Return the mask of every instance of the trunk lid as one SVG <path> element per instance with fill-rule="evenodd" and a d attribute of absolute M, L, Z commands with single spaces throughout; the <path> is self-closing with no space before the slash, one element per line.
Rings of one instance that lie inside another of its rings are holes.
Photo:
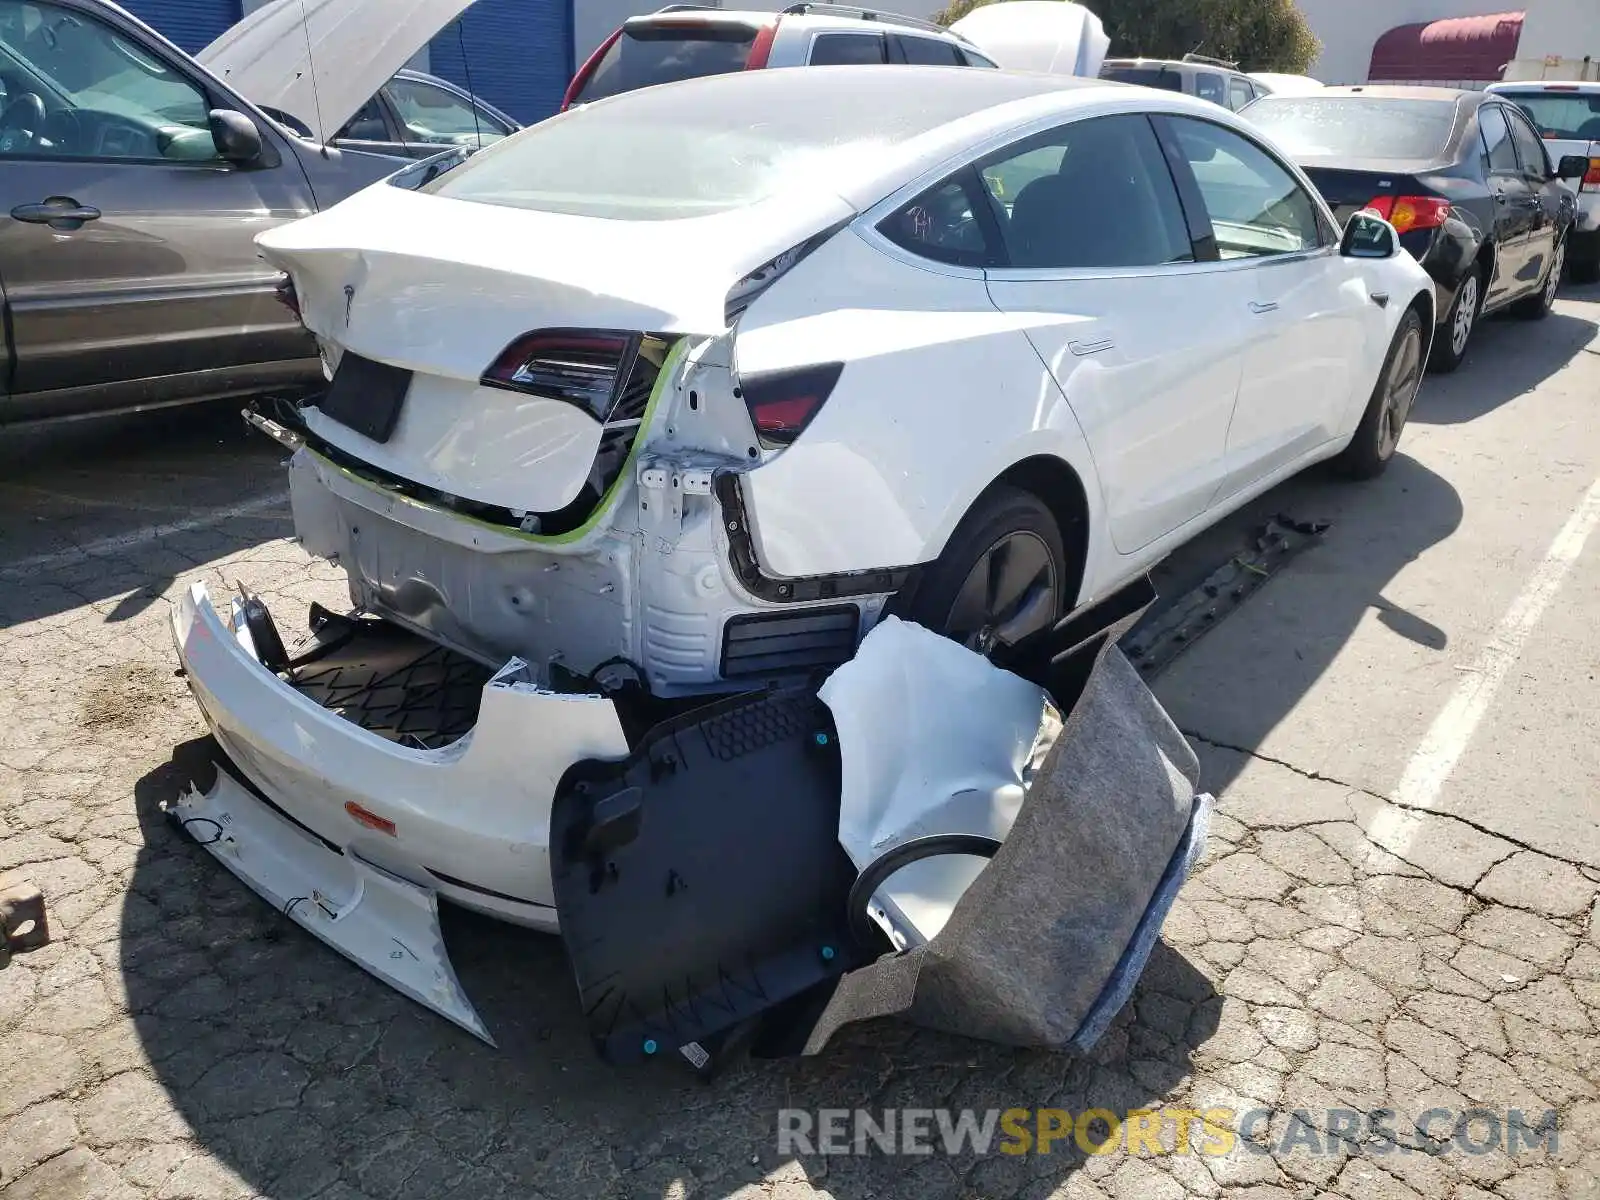
<path fill-rule="evenodd" d="M 1302 164 L 1303 169 L 1333 210 L 1336 219 L 1342 228 L 1354 213 L 1369 206 L 1374 199 L 1386 197 L 1438 195 L 1436 189 L 1429 187 L 1415 174 L 1404 171 L 1399 172 L 1372 167 L 1338 168 Z"/>
<path fill-rule="evenodd" d="M 304 321 L 342 372 L 346 355 L 411 374 L 393 384 L 400 392 L 397 420 L 386 436 L 312 410 L 307 419 L 313 434 L 383 473 L 476 504 L 539 514 L 553 514 L 581 500 L 603 454 L 625 420 L 629 445 L 643 424 L 651 388 L 632 378 L 628 410 L 607 424 L 574 402 L 481 383 L 486 372 L 514 342 L 535 331 L 640 335 L 659 352 L 679 334 L 715 335 L 725 329 L 727 294 L 746 275 L 853 212 L 843 200 L 790 196 L 708 216 L 668 221 L 623 221 L 505 207 L 424 194 L 381 183 L 317 215 L 259 236 L 264 257 L 291 275 Z"/>
<path fill-rule="evenodd" d="M 241 19 L 196 55 L 196 60 L 256 104 L 286 112 L 311 129 L 317 141 L 327 143 L 382 86 L 448 24 L 469 7 L 473 0 L 273 0 Z"/>

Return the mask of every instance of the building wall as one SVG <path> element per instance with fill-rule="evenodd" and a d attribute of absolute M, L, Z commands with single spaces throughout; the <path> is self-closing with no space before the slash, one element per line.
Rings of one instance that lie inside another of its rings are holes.
<path fill-rule="evenodd" d="M 1382 33 L 1398 26 L 1454 17 L 1486 15 L 1510 11 L 1528 11 L 1530 23 L 1540 4 L 1594 4 L 1596 0 L 1296 0 L 1324 47 L 1309 73 L 1325 83 L 1338 84 L 1366 82 L 1373 46 Z"/>

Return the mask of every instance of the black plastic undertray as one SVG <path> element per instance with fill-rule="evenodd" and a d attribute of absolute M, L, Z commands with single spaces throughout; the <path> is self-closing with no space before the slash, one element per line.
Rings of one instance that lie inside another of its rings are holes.
<path fill-rule="evenodd" d="M 846 900 L 856 872 L 838 841 L 840 781 L 836 740 L 828 711 L 810 689 L 740 697 L 699 708 L 654 727 L 624 763 L 585 762 L 571 769 L 558 791 L 552 817 L 552 870 L 557 909 L 590 1031 L 603 1058 L 618 1064 L 686 1051 L 694 1062 L 703 1046 L 800 996 L 833 983 L 856 959 L 846 928 Z"/>

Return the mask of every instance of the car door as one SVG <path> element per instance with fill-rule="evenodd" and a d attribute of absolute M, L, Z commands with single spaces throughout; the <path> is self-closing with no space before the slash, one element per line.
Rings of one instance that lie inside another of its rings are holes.
<path fill-rule="evenodd" d="M 505 123 L 465 99 L 440 86 L 417 79 L 397 75 L 382 89 L 399 122 L 399 133 L 409 154 L 417 158 L 427 157 L 462 143 L 477 149 L 508 136 L 512 131 Z"/>
<path fill-rule="evenodd" d="M 304 172 L 277 130 L 261 120 L 262 156 L 247 168 L 222 159 L 208 125 L 208 110 L 238 103 L 116 13 L 69 2 L 0 0 L 0 70 L 9 94 L 8 113 L 30 110 L 0 133 L 0 268 L 14 360 L 0 421 L 55 417 L 102 408 L 153 405 L 295 379 L 315 367 L 315 351 L 292 314 L 274 298 L 280 276 L 258 257 L 252 238 L 263 228 L 310 213 L 314 202 Z"/>
<path fill-rule="evenodd" d="M 1497 307 L 1526 289 L 1525 277 L 1531 252 L 1532 191 L 1524 175 L 1507 118 L 1508 109 L 1497 103 L 1484 103 L 1478 110 L 1479 131 L 1485 148 L 1488 182 L 1494 206 L 1495 269 L 1483 302 L 1484 310 Z"/>
<path fill-rule="evenodd" d="M 1003 311 L 1014 314 L 1065 395 L 1092 451 L 1115 547 L 1124 556 L 1138 551 L 1201 515 L 1216 490 L 1245 349 L 1252 281 L 1197 244 L 1164 153 L 1148 117 L 1134 114 L 1098 117 L 1060 126 L 986 157 L 977 170 L 1006 251 L 1004 264 L 986 270 L 990 298 Z"/>
<path fill-rule="evenodd" d="M 1381 310 L 1354 278 L 1350 264 L 1337 253 L 1338 237 L 1332 223 L 1290 167 L 1259 143 L 1220 123 L 1175 115 L 1156 118 L 1158 127 L 1175 147 L 1181 170 L 1192 172 L 1221 261 L 1238 274 L 1250 297 L 1234 314 L 1249 327 L 1239 390 L 1226 445 L 1226 464 L 1215 500 L 1221 502 L 1339 435 L 1355 389 L 1371 386 L 1371 378 L 1356 375 L 1353 353 L 1383 333 Z"/>
<path fill-rule="evenodd" d="M 1527 189 L 1525 205 L 1528 216 L 1525 260 L 1519 275 L 1519 281 L 1527 291 L 1537 290 L 1541 285 L 1558 236 L 1561 205 L 1553 167 L 1542 139 L 1520 109 L 1509 105 L 1499 106 L 1509 126 Z"/>
<path fill-rule="evenodd" d="M 808 64 L 813 66 L 878 64 L 887 62 L 885 39 L 881 33 L 854 33 L 842 32 L 822 32 L 814 35 L 807 57 Z"/>

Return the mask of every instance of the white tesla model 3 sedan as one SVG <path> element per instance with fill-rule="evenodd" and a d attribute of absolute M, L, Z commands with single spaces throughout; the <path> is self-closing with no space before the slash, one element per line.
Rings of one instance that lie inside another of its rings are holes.
<path fill-rule="evenodd" d="M 1189 537 L 1281 479 L 1325 458 L 1362 477 L 1384 469 L 1410 412 L 1434 323 L 1431 283 L 1380 219 L 1361 215 L 1343 234 L 1301 171 L 1228 111 L 1181 95 L 1089 80 L 954 68 L 842 68 L 734 73 L 637 91 L 568 111 L 444 170 L 426 163 L 258 241 L 289 276 L 305 323 L 319 338 L 331 380 L 289 468 L 297 529 L 307 548 L 342 564 L 357 608 L 391 632 L 484 666 L 463 724 L 375 732 L 350 717 L 352 687 L 302 687 L 243 598 L 226 624 L 198 586 L 174 614 L 186 674 L 224 750 L 276 812 L 225 780 L 186 809 L 186 827 L 257 847 L 229 864 L 272 898 L 366 894 L 376 927 L 327 919 L 321 937 L 473 1028 L 441 957 L 416 968 L 384 939 L 420 921 L 406 954 L 427 940 L 434 895 L 547 930 L 556 926 L 547 856 L 551 794 L 573 761 L 628 754 L 627 719 L 605 689 L 570 686 L 623 664 L 652 699 L 746 689 L 840 664 L 887 610 L 987 651 L 1113 593 Z M 299 920 L 339 906 L 296 905 Z"/>

